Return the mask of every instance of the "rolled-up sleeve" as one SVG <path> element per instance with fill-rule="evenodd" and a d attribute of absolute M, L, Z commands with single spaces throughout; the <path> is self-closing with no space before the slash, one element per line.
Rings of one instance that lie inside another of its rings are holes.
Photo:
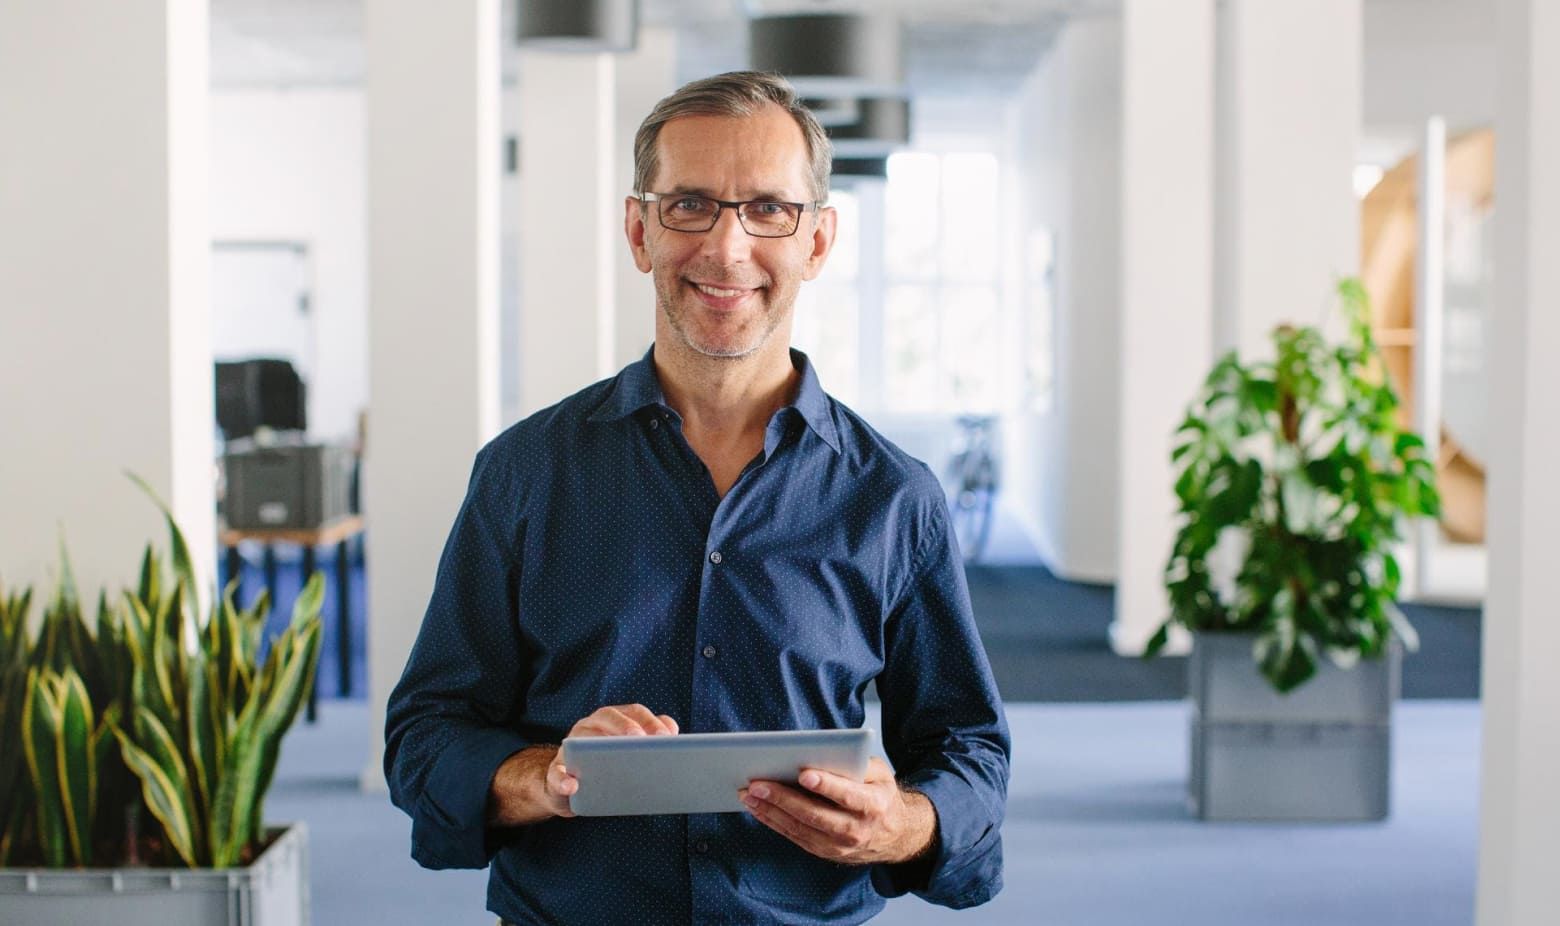
<path fill-rule="evenodd" d="M 412 817 L 412 858 L 428 868 L 483 868 L 494 851 L 486 824 L 487 796 L 494 774 L 506 758 L 529 745 L 515 724 L 516 693 L 525 690 L 518 672 L 517 575 L 517 487 L 485 449 L 477 457 L 467 494 L 441 556 L 434 588 L 416 643 L 387 707 L 384 769 L 393 802 Z"/>
<path fill-rule="evenodd" d="M 1009 732 L 995 683 L 975 625 L 962 563 L 940 495 L 924 504 L 920 526 L 921 539 L 910 579 L 885 627 L 885 668 L 878 679 L 885 750 L 894 764 L 901 785 L 926 795 L 937 813 L 937 838 L 931 856 L 911 864 L 877 866 L 872 881 L 879 893 L 890 897 L 912 892 L 930 902 L 958 909 L 981 904 L 995 896 L 1002 886 L 1002 846 L 1000 830 L 1004 815 L 1011 748 Z"/>

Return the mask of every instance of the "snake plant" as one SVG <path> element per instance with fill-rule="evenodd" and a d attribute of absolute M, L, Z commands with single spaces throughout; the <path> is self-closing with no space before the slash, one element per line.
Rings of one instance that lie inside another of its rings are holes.
<path fill-rule="evenodd" d="M 199 619 L 196 579 L 187 543 L 171 514 L 144 483 L 139 483 L 164 512 L 172 543 L 167 564 L 149 544 L 142 558 L 138 584 L 116 601 L 99 596 L 96 630 L 87 628 L 63 551 L 60 584 L 34 639 L 26 627 L 30 592 L 0 596 L 0 863 L 76 867 L 145 861 L 220 868 L 243 864 L 256 852 L 263 834 L 263 800 L 274 773 L 282 736 L 296 718 L 313 682 L 320 644 L 323 577 L 313 574 L 295 603 L 291 622 L 261 660 L 263 631 L 270 601 L 263 591 L 246 609 L 237 606 L 232 585 L 213 601 L 206 620 Z"/>
<path fill-rule="evenodd" d="M 28 685 L 28 663 L 32 649 L 27 626 L 32 591 L 9 592 L 0 586 L 0 743 L 5 745 L 0 750 L 0 866 L 7 863 L 17 845 L 34 826 L 27 812 L 31 804 L 30 778 L 25 767 L 25 750 L 11 746 L 22 742 L 22 720 Z"/>

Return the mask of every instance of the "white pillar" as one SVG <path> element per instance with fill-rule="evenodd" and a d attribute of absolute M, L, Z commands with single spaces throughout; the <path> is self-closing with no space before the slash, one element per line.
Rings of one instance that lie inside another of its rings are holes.
<path fill-rule="evenodd" d="M 401 674 L 428 602 L 440 553 L 466 488 L 474 455 L 498 428 L 497 343 L 499 168 L 499 0 L 450 0 L 436 5 L 370 0 L 365 5 L 367 63 L 370 385 L 364 483 L 369 545 L 370 760 L 362 778 L 366 787 L 382 789 L 383 714 L 388 695 Z"/>
<path fill-rule="evenodd" d="M 1431 117 L 1425 123 L 1418 169 L 1418 241 L 1415 266 L 1414 326 L 1418 336 L 1413 355 L 1413 428 L 1425 441 L 1425 456 L 1433 461 L 1439 457 L 1443 382 L 1444 322 L 1446 163 L 1446 123 L 1441 117 Z M 1419 598 L 1429 597 L 1434 555 L 1439 543 L 1440 524 L 1436 518 L 1419 518 L 1412 527 L 1414 589 Z"/>
<path fill-rule="evenodd" d="M 632 190 L 634 141 L 638 127 L 658 102 L 676 89 L 676 33 L 671 28 L 640 27 L 636 50 L 616 57 L 616 135 L 613 148 L 616 158 L 612 170 L 613 192 L 619 200 Z M 610 247 L 614 254 L 614 370 L 641 358 L 654 339 L 655 299 L 652 277 L 637 270 L 620 224 Z M 608 202 L 608 219 L 621 218 L 621 209 L 613 210 Z"/>
<path fill-rule="evenodd" d="M 541 52 L 522 49 L 519 55 L 521 213 L 518 229 L 520 284 L 520 414 L 529 415 L 614 372 L 615 268 L 625 245 L 623 237 L 623 200 L 628 191 L 617 166 L 614 60 L 610 54 Z"/>
<path fill-rule="evenodd" d="M 1298 3 L 1263 0 L 1227 0 L 1219 14 L 1219 76 L 1217 90 L 1219 152 L 1215 343 L 1220 350 L 1236 346 L 1243 355 L 1271 355 L 1270 330 L 1282 321 L 1319 322 L 1333 302 L 1331 293 L 1336 278 L 1358 272 L 1359 208 L 1352 189 L 1352 171 L 1357 155 L 1362 106 L 1362 47 L 1361 0 L 1308 0 Z"/>
<path fill-rule="evenodd" d="M 1560 8 L 1549 0 L 1503 0 L 1499 6 L 1500 88 L 1496 113 L 1496 250 L 1498 260 L 1490 363 L 1492 440 L 1489 481 L 1489 588 L 1483 625 L 1483 755 L 1477 915 L 1478 926 L 1533 926 L 1552 922 L 1560 901 L 1560 879 L 1554 875 L 1560 851 L 1560 733 L 1560 679 L 1553 662 L 1560 649 L 1560 622 L 1555 621 L 1553 572 L 1560 553 L 1555 524 L 1560 518 L 1560 485 L 1553 477 L 1554 461 L 1560 457 L 1560 430 L 1555 427 L 1553 400 L 1560 392 L 1560 314 L 1554 310 L 1560 299 L 1560 211 L 1560 62 L 1551 51 L 1560 45 Z"/>
<path fill-rule="evenodd" d="M 130 4 L 61 0 L 0 4 L 0 401 L 0 578 L 13 587 L 34 583 L 40 604 L 50 594 L 63 530 L 79 589 L 89 609 L 101 588 L 115 595 L 134 582 L 145 543 L 169 550 L 160 515 L 121 471 L 138 472 L 170 504 L 188 539 L 202 587 L 214 583 L 215 534 L 213 373 L 208 314 L 207 122 L 208 46 L 207 5 L 199 0 L 167 0 Z"/>
<path fill-rule="evenodd" d="M 1116 613 L 1111 632 L 1113 649 L 1124 655 L 1138 655 L 1170 610 L 1162 574 L 1173 541 L 1175 504 L 1170 456 L 1174 432 L 1212 359 L 1214 0 L 1187 0 L 1171 5 L 1158 0 L 1127 0 L 1124 6 L 1122 157 L 1122 284 L 1119 531 Z"/>

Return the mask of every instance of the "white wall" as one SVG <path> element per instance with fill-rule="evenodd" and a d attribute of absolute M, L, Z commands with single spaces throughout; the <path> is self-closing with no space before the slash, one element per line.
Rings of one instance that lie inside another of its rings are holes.
<path fill-rule="evenodd" d="M 36 586 L 35 611 L 51 592 L 61 534 L 69 546 L 77 587 L 88 607 L 101 589 L 112 595 L 133 581 L 142 548 L 151 539 L 166 552 L 166 532 L 155 509 L 121 473 L 127 468 L 145 478 L 172 508 L 186 534 L 199 576 L 212 577 L 216 544 L 212 473 L 213 388 L 207 311 L 207 132 L 207 9 L 193 0 L 134 5 L 69 2 L 0 4 L 0 352 L 0 576 L 12 588 Z"/>
<path fill-rule="evenodd" d="M 313 316 L 315 320 L 316 376 L 308 385 L 310 434 L 321 439 L 348 439 L 356 433 L 358 412 L 367 405 L 367 374 L 364 119 L 364 97 L 361 88 L 312 88 L 287 90 L 215 90 L 211 96 L 211 235 L 216 240 L 293 240 L 307 243 L 314 272 Z M 442 308 L 432 304 L 426 310 L 436 314 Z"/>
<path fill-rule="evenodd" d="M 1018 195 L 1026 221 L 1025 235 L 1042 226 L 1054 234 L 1057 259 L 1055 397 L 1049 413 L 1020 416 L 1009 429 L 1006 477 L 1017 509 L 1037 530 L 1036 542 L 1053 571 L 1070 579 L 1108 582 L 1115 576 L 1117 503 L 1120 288 L 1120 165 L 1121 23 L 1114 17 L 1079 21 L 1067 27 L 1048 56 L 1023 89 L 1017 104 L 1023 189 Z"/>
<path fill-rule="evenodd" d="M 1460 129 L 1490 123 L 1494 117 L 1498 56 L 1494 0 L 1368 0 L 1363 5 L 1363 116 L 1365 125 L 1375 132 L 1406 130 L 1415 139 L 1424 120 L 1432 115 L 1443 115 L 1454 133 Z"/>

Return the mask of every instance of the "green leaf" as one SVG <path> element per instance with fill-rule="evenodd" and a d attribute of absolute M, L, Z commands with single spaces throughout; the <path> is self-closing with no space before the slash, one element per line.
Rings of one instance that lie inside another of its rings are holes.
<path fill-rule="evenodd" d="M 58 770 L 63 821 L 73 864 L 83 866 L 90 864 L 91 841 L 96 785 L 96 769 L 92 761 L 92 707 L 84 683 L 75 672 L 68 670 L 58 683 L 61 725 L 56 742 L 55 760 Z"/>
<path fill-rule="evenodd" d="M 189 868 L 199 867 L 200 862 L 195 853 L 193 825 L 186 811 L 180 787 L 150 754 L 138 747 L 124 731 L 116 726 L 113 730 L 126 764 L 140 781 L 146 805 L 161 825 L 169 844 Z"/>
<path fill-rule="evenodd" d="M 34 668 L 28 674 L 27 694 L 23 717 L 23 743 L 28 767 L 37 800 L 38 835 L 45 865 L 56 868 L 65 867 L 68 856 L 68 840 L 59 769 L 56 760 L 56 740 L 63 722 L 56 692 L 56 676 L 51 672 Z"/>

